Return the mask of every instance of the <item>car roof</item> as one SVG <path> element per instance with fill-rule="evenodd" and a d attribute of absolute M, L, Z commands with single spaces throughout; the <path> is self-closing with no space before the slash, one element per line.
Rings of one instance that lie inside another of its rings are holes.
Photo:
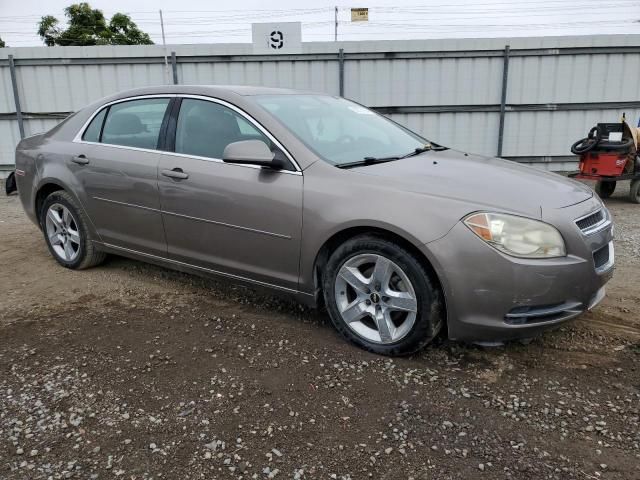
<path fill-rule="evenodd" d="M 218 95 L 226 96 L 231 95 L 249 96 L 258 95 L 280 95 L 311 94 L 326 95 L 328 94 L 291 89 L 259 86 L 237 85 L 161 85 L 155 86 L 132 89 L 120 92 L 111 98 L 124 98 L 132 96 L 159 94 L 185 94 Z"/>

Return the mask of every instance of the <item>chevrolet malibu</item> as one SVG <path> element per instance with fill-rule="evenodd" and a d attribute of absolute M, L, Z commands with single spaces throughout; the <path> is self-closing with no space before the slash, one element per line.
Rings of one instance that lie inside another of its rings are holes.
<path fill-rule="evenodd" d="M 441 146 L 352 101 L 327 95 L 257 87 L 167 86 L 127 91 L 96 102 L 74 114 L 48 132 L 22 140 L 16 150 L 16 172 L 20 198 L 26 214 L 39 226 L 52 256 L 65 268 L 82 269 L 98 265 L 109 252 L 185 271 L 215 276 L 289 293 L 305 304 L 325 307 L 336 329 L 348 340 L 368 350 L 387 355 L 409 354 L 420 349 L 442 331 L 453 340 L 487 343 L 529 338 L 593 308 L 603 297 L 614 263 L 611 215 L 589 188 L 562 177 L 503 160 L 474 155 Z"/>

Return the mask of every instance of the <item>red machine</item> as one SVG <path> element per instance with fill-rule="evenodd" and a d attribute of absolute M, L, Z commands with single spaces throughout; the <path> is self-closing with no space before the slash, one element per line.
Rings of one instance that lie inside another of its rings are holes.
<path fill-rule="evenodd" d="M 592 177 L 617 177 L 623 174 L 628 158 L 628 154 L 606 153 L 590 152 L 581 155 L 579 168 L 582 175 Z"/>
<path fill-rule="evenodd" d="M 629 199 L 636 203 L 640 203 L 640 156 L 638 156 L 638 129 L 630 127 L 624 120 L 619 123 L 600 123 L 591 129 L 587 137 L 575 142 L 571 148 L 572 153 L 580 155 L 579 172 L 570 175 L 571 177 L 596 181 L 596 191 L 601 198 L 608 198 L 615 190 L 618 181 L 631 180 Z"/>

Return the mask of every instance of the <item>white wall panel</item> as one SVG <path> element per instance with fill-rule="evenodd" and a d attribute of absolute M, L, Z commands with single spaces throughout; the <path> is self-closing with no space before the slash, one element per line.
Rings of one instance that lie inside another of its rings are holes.
<path fill-rule="evenodd" d="M 640 54 L 586 54 L 539 57 L 514 57 L 510 59 L 509 76 L 508 103 L 572 103 L 595 102 L 636 101 L 640 98 L 640 82 L 634 81 L 640 72 Z"/>
<path fill-rule="evenodd" d="M 231 84 L 275 86 L 339 94 L 338 48 L 345 50 L 344 77 L 344 95 L 371 107 L 457 107 L 464 111 L 431 113 L 392 113 L 393 119 L 442 144 L 487 155 L 495 155 L 497 150 L 499 114 L 496 110 L 500 102 L 503 70 L 502 48 L 508 44 L 514 53 L 510 59 L 503 155 L 511 157 L 557 157 L 559 161 L 566 161 L 570 145 L 597 122 L 618 120 L 623 110 L 616 107 L 581 107 L 573 110 L 531 111 L 508 111 L 521 105 L 536 105 L 604 102 L 640 102 L 640 35 L 612 35 L 607 36 L 343 42 L 315 42 L 302 44 L 303 54 L 294 57 L 254 56 L 251 44 L 169 45 L 168 51 L 177 51 L 179 82 L 183 84 Z M 164 50 L 157 46 L 60 47 L 8 48 L 0 50 L 0 165 L 13 163 L 13 151 L 19 139 L 13 95 L 7 59 L 10 53 L 16 58 L 18 87 L 24 113 L 33 115 L 74 111 L 104 96 L 131 88 L 161 84 L 169 82 L 162 59 Z M 24 120 L 27 134 L 50 128 L 60 120 L 28 118 Z M 636 124 L 640 109 L 628 107 L 626 113 L 631 123 Z M 602 47 L 633 48 L 627 53 L 603 52 Z M 592 49 L 559 55 L 552 54 L 561 48 Z M 551 55 L 521 55 L 532 49 L 543 49 Z"/>
<path fill-rule="evenodd" d="M 10 76 L 10 72 L 9 68 L 0 68 L 0 113 L 15 112 L 15 107 L 12 86 Z"/>
<path fill-rule="evenodd" d="M 570 156 L 570 145 L 580 138 L 585 137 L 590 128 L 601 122 L 619 122 L 624 112 L 632 125 L 636 124 L 640 115 L 640 109 L 625 110 L 620 109 L 592 110 L 546 112 L 513 112 L 508 114 L 505 126 L 503 155 L 509 157 L 550 156 Z"/>
<path fill-rule="evenodd" d="M 15 160 L 14 155 L 15 147 L 20 139 L 17 121 L 13 120 L 0 120 L 0 165 L 14 164 Z"/>
<path fill-rule="evenodd" d="M 430 140 L 439 144 L 464 151 L 490 156 L 494 156 L 497 148 L 497 136 L 499 120 L 499 113 L 491 113 L 477 112 L 475 113 L 448 113 L 426 114 L 393 114 L 389 116 L 394 120 L 406 126 Z"/>
<path fill-rule="evenodd" d="M 345 66 L 345 96 L 371 106 L 402 106 L 491 104 L 500 103 L 502 71 L 502 58 L 489 58 L 362 60 L 348 60 Z"/>

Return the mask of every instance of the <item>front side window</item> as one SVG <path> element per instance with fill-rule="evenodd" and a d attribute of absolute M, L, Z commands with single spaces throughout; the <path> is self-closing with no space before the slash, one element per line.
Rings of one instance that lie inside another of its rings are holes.
<path fill-rule="evenodd" d="M 167 106 L 170 100 L 166 98 L 150 98 L 146 99 L 133 100 L 110 105 L 104 125 L 100 142 L 110 144 L 149 149 L 157 149 L 160 130 Z M 86 135 L 93 124 L 93 122 L 85 134 Z"/>
<path fill-rule="evenodd" d="M 294 94 L 292 95 L 261 95 L 254 97 L 259 105 L 290 130 L 312 150 L 322 158 L 335 165 L 359 161 L 369 157 L 402 156 L 424 146 L 427 140 L 403 128 L 381 115 L 348 100 L 324 95 Z"/>
<path fill-rule="evenodd" d="M 175 152 L 216 159 L 222 159 L 224 150 L 229 143 L 245 140 L 262 140 L 271 148 L 271 143 L 269 139 L 243 117 L 231 109 L 223 105 L 209 101 L 186 98 L 182 100 L 176 128 Z"/>

